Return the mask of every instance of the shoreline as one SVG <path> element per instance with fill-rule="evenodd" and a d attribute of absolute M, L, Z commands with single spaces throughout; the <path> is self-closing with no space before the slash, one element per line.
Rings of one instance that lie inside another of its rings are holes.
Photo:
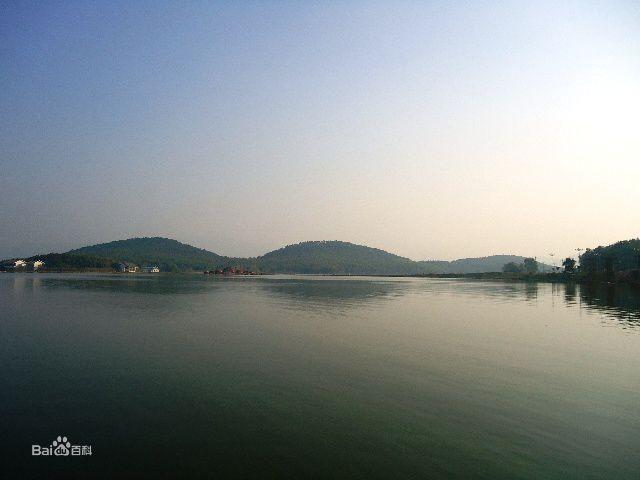
<path fill-rule="evenodd" d="M 461 279 L 483 281 L 521 282 L 534 283 L 551 283 L 609 285 L 615 285 L 622 284 L 640 287 L 640 280 L 631 275 L 611 279 L 604 276 L 588 277 L 574 274 L 556 273 L 524 274 L 515 274 L 499 272 L 469 273 L 460 274 L 456 273 L 395 274 L 362 274 L 340 273 L 303 273 L 281 272 L 272 272 L 268 273 L 238 274 L 213 274 L 205 276 L 226 278 L 231 277 L 258 277 L 278 275 L 334 277 L 420 278 L 443 279 Z M 137 276 L 141 275 L 147 277 L 159 275 L 203 275 L 204 271 L 160 272 L 156 273 L 136 272 L 120 272 L 109 269 L 85 269 L 81 270 L 48 270 L 26 271 L 2 271 L 3 274 L 14 274 L 23 275 L 56 273 L 57 274 L 105 274 L 117 276 Z"/>

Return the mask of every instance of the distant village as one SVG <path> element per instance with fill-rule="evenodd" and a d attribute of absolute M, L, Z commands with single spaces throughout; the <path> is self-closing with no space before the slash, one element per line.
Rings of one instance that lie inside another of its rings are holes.
<path fill-rule="evenodd" d="M 116 271 L 122 273 L 136 273 L 140 272 L 145 273 L 159 273 L 160 269 L 157 265 L 144 265 L 141 267 L 132 263 L 126 262 L 116 263 L 115 267 Z"/>

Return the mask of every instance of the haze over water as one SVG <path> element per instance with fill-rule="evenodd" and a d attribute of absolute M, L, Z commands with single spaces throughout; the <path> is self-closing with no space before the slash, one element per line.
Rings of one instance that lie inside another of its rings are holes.
<path fill-rule="evenodd" d="M 233 475 L 246 478 L 287 477 L 342 478 L 638 479 L 640 464 L 640 292 L 621 286 L 593 290 L 584 286 L 451 280 L 326 277 L 285 277 L 212 278 L 199 275 L 134 276 L 65 274 L 11 275 L 0 275 L 0 303 L 3 307 L 0 334 L 2 449 L 12 478 L 22 478 L 28 473 L 79 471 L 107 476 Z M 67 435 L 74 443 L 94 445 L 91 458 L 30 458 L 30 444 L 48 444 L 59 435 Z"/>

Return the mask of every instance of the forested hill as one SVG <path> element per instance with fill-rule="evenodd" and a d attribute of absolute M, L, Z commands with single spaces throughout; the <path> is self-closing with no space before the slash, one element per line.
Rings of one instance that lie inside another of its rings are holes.
<path fill-rule="evenodd" d="M 308 241 L 293 245 L 290 245 L 268 253 L 256 259 L 256 263 L 259 270 L 264 272 L 324 274 L 408 274 L 417 273 L 417 264 L 410 259 L 398 256 L 382 250 L 365 246 L 339 241 Z"/>
<path fill-rule="evenodd" d="M 228 258 L 221 255 L 167 238 L 157 237 L 144 237 L 116 241 L 84 247 L 66 252 L 72 255 L 78 254 L 89 255 L 134 263 L 139 265 L 148 264 L 158 265 L 163 271 L 182 270 L 201 270 L 214 268 L 227 263 Z"/>

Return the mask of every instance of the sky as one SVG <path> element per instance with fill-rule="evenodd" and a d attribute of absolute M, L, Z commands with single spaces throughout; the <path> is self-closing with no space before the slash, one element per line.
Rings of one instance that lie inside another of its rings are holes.
<path fill-rule="evenodd" d="M 0 2 L 0 258 L 19 257 L 137 236 L 165 236 L 230 256 L 255 256 L 287 244 L 308 240 L 343 240 L 380 248 L 414 259 L 449 259 L 497 254 L 518 254 L 547 259 L 575 254 L 575 250 L 640 237 L 640 2 L 570 1 L 548 2 L 177 2 Z"/>

